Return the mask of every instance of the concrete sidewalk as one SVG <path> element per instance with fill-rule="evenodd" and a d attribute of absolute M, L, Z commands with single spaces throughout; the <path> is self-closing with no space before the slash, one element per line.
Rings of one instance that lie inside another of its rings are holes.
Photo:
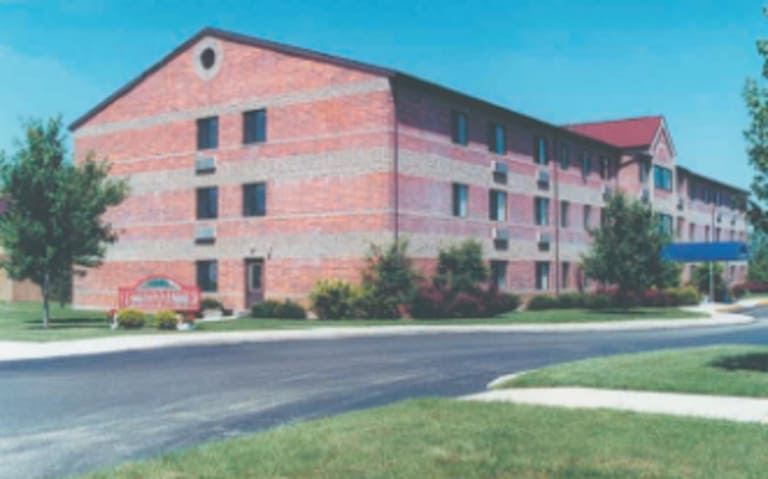
<path fill-rule="evenodd" d="M 718 313 L 709 318 L 689 319 L 669 319 L 595 322 L 587 323 L 487 325 L 407 325 L 340 327 L 317 327 L 293 330 L 272 330 L 217 332 L 185 332 L 151 335 L 118 336 L 114 337 L 46 342 L 0 342 L 0 361 L 23 360 L 111 353 L 167 347 L 235 344 L 240 343 L 297 340 L 321 340 L 362 337 L 462 333 L 563 333 L 628 331 L 741 325 L 756 321 L 753 317 L 737 314 Z"/>
<path fill-rule="evenodd" d="M 610 390 L 576 387 L 556 387 L 554 388 L 518 388 L 489 391 L 461 398 L 463 400 L 494 402 L 507 402 L 534 405 L 581 409 L 610 409 L 643 413 L 665 414 L 669 415 L 768 424 L 768 399 L 758 399 L 741 397 L 670 393 Z"/>

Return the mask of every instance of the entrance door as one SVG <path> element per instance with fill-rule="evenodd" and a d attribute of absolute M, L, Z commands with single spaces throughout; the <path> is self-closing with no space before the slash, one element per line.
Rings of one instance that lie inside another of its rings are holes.
<path fill-rule="evenodd" d="M 245 260 L 245 270 L 246 276 L 245 280 L 246 290 L 246 295 L 245 299 L 247 308 L 254 304 L 263 300 L 263 269 L 264 261 L 260 258 L 251 258 Z"/>

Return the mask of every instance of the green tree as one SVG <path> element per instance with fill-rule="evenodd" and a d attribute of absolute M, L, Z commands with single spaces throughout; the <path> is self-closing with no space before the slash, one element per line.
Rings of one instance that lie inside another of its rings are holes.
<path fill-rule="evenodd" d="M 764 231 L 760 230 L 755 230 L 750 236 L 750 255 L 748 275 L 749 281 L 763 283 L 768 283 L 768 237 Z"/>
<path fill-rule="evenodd" d="M 482 245 L 475 240 L 468 240 L 463 243 L 439 250 L 437 273 L 433 279 L 435 286 L 444 289 L 453 294 L 462 293 L 476 293 L 480 291 L 482 283 L 488 279 L 488 270 L 482 258 Z"/>
<path fill-rule="evenodd" d="M 691 284 L 698 289 L 700 293 L 710 295 L 710 267 L 709 263 L 702 263 L 697 266 L 691 279 Z M 714 293 L 715 298 L 710 298 L 710 301 L 720 301 L 724 300 L 727 292 L 727 288 L 723 276 L 723 267 L 721 263 L 715 262 L 712 265 L 712 274 Z"/>
<path fill-rule="evenodd" d="M 58 116 L 47 121 L 33 120 L 26 123 L 24 138 L 17 143 L 17 150 L 10 158 L 0 151 L 0 192 L 9 204 L 0 221 L 0 241 L 7 256 L 0 264 L 14 280 L 30 280 L 40 286 L 43 299 L 43 326 L 47 329 L 49 321 L 49 304 L 53 291 L 65 285 L 73 274 L 84 275 L 85 269 L 99 265 L 105 253 L 106 245 L 117 240 L 117 234 L 102 218 L 108 207 L 118 205 L 126 196 L 128 189 L 125 181 L 108 179 L 109 166 L 105 161 L 95 162 L 92 154 L 76 167 L 68 160 L 61 120 Z"/>
<path fill-rule="evenodd" d="M 407 255 L 408 244 L 407 240 L 400 239 L 385 247 L 371 245 L 366 261 L 366 267 L 363 271 L 362 278 L 362 297 L 359 302 L 361 313 L 368 317 L 381 318 L 395 318 L 400 316 L 400 307 L 411 303 L 415 294 L 418 275 L 413 268 L 411 260 Z"/>
<path fill-rule="evenodd" d="M 743 95 L 751 122 L 748 129 L 744 131 L 744 136 L 747 143 L 748 160 L 755 173 L 751 185 L 753 199 L 748 206 L 748 217 L 755 228 L 764 231 L 768 231 L 768 216 L 765 210 L 765 206 L 768 202 L 768 88 L 765 83 L 768 78 L 768 39 L 759 39 L 756 43 L 757 51 L 763 62 L 760 80 L 747 78 L 743 91 Z"/>
<path fill-rule="evenodd" d="M 620 193 L 613 196 L 604 209 L 600 227 L 590 232 L 593 237 L 591 251 L 583 258 L 584 270 L 587 276 L 602 283 L 617 286 L 619 295 L 625 295 L 632 292 L 638 293 L 655 286 L 661 288 L 669 285 L 672 272 L 680 270 L 662 259 L 660 254 L 662 249 L 669 240 L 669 236 L 660 231 L 657 220 L 647 205 L 631 200 Z"/>

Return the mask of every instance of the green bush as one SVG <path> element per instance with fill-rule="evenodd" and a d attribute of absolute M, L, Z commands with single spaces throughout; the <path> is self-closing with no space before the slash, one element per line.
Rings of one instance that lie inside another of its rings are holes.
<path fill-rule="evenodd" d="M 418 275 L 413 268 L 410 259 L 407 255 L 408 241 L 401 240 L 395 242 L 384 248 L 372 245 L 366 259 L 366 267 L 362 273 L 362 285 L 358 293 L 355 315 L 370 318 L 400 318 L 403 307 L 409 305 L 414 299 L 416 294 Z"/>
<path fill-rule="evenodd" d="M 337 279 L 319 280 L 310 294 L 310 300 L 311 308 L 320 320 L 330 320 L 349 319 L 354 315 L 359 299 L 361 295 L 360 290 L 347 281 Z"/>
<path fill-rule="evenodd" d="M 178 321 L 176 312 L 168 310 L 157 312 L 154 317 L 154 322 L 157 329 L 166 330 L 176 330 Z"/>
<path fill-rule="evenodd" d="M 123 309 L 118 312 L 117 321 L 119 326 L 126 329 L 139 329 L 144 326 L 146 317 L 143 311 L 136 309 Z"/>
<path fill-rule="evenodd" d="M 584 298 L 584 307 L 588 309 L 598 310 L 605 309 L 609 309 L 614 307 L 615 305 L 614 297 L 610 294 L 598 293 L 597 294 L 587 295 Z"/>
<path fill-rule="evenodd" d="M 687 306 L 698 305 L 700 302 L 700 296 L 696 288 L 690 286 L 686 286 L 688 287 L 672 288 L 664 291 L 671 297 L 674 306 Z"/>
<path fill-rule="evenodd" d="M 280 306 L 280 302 L 272 299 L 267 300 L 251 305 L 251 317 L 256 318 L 276 318 L 276 311 Z"/>
<path fill-rule="evenodd" d="M 488 276 L 488 270 L 483 259 L 482 246 L 478 241 L 468 240 L 460 244 L 439 251 L 437 273 L 433 279 L 434 285 L 453 295 L 460 293 L 476 294 L 481 291 L 481 286 L 486 280 Z"/>
<path fill-rule="evenodd" d="M 493 316 L 494 316 L 514 311 L 520 306 L 520 297 L 514 294 L 501 292 L 492 289 L 485 293 L 484 300 L 487 314 Z"/>
<path fill-rule="evenodd" d="M 565 293 L 557 296 L 557 307 L 563 309 L 571 309 L 580 308 L 584 307 L 585 297 L 583 294 L 577 293 Z"/>
<path fill-rule="evenodd" d="M 527 305 L 527 309 L 533 311 L 555 309 L 558 307 L 558 303 L 557 299 L 551 296 L 545 295 L 536 295 L 529 300 Z"/>
<path fill-rule="evenodd" d="M 282 303 L 279 303 L 275 311 L 275 315 L 274 317 L 282 319 L 306 319 L 306 310 L 302 305 L 289 299 L 285 299 Z"/>
<path fill-rule="evenodd" d="M 202 299 L 200 306 L 201 310 L 212 309 L 223 309 L 223 304 L 219 301 L 213 298 L 208 297 Z"/>

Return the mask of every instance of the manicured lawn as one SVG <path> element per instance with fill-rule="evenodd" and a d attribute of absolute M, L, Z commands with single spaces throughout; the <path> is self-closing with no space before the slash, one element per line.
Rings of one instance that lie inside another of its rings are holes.
<path fill-rule="evenodd" d="M 642 390 L 761 397 L 768 397 L 768 348 L 747 346 L 720 346 L 692 349 L 682 349 L 605 357 L 574 362 L 543 368 L 526 373 L 497 387 L 581 386 L 614 389 Z"/>
<path fill-rule="evenodd" d="M 353 320 L 331 321 L 264 319 L 243 319 L 214 322 L 198 322 L 196 332 L 264 330 L 269 329 L 297 329 L 313 327 L 369 327 L 387 325 L 408 325 L 519 324 L 563 323 L 647 319 L 670 319 L 703 317 L 703 315 L 670 308 L 639 308 L 627 311 L 558 310 L 517 312 L 489 318 L 465 319 L 405 320 Z M 41 328 L 41 305 L 37 303 L 0 303 L 0 340 L 27 341 L 50 341 L 133 334 L 189 334 L 170 331 L 158 331 L 149 324 L 140 330 L 123 330 L 111 331 L 104 312 L 75 310 L 52 305 L 52 319 L 48 331 Z"/>
<path fill-rule="evenodd" d="M 418 400 L 326 419 L 302 423 L 264 433 L 213 443 L 146 462 L 127 464 L 116 469 L 93 474 L 88 478 L 141 479 L 265 478 L 308 479 L 459 478 L 463 479 L 606 478 L 761 478 L 768 467 L 768 430 L 763 426 L 606 411 L 581 411 L 506 404 L 485 404 L 443 400 Z"/>
<path fill-rule="evenodd" d="M 594 311 L 578 309 L 564 310 L 528 311 L 509 313 L 495 317 L 468 319 L 392 320 L 344 320 L 330 321 L 263 319 L 246 318 L 232 321 L 210 322 L 200 324 L 198 330 L 211 331 L 231 331 L 269 329 L 290 329 L 312 327 L 353 327 L 399 325 L 469 325 L 486 324 L 493 325 L 516 324 L 567 323 L 617 321 L 649 319 L 674 319 L 701 318 L 707 315 L 671 308 L 637 308 L 626 311 Z"/>

